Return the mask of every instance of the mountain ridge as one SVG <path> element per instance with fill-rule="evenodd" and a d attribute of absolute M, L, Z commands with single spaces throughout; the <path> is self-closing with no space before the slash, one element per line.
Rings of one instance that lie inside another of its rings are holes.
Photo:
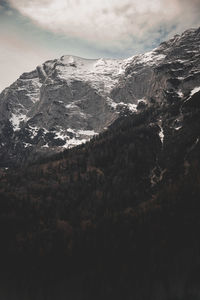
<path fill-rule="evenodd" d="M 199 56 L 200 42 L 199 29 L 186 30 L 181 36 L 177 35 L 167 42 L 162 42 L 160 46 L 145 54 L 137 55 L 124 60 L 110 59 L 85 59 L 73 56 L 63 56 L 59 59 L 48 61 L 31 72 L 22 74 L 18 80 L 0 94 L 0 150 L 1 166 L 5 167 L 25 163 L 30 156 L 32 160 L 42 155 L 49 155 L 85 142 L 95 135 L 103 131 L 125 111 L 135 112 L 144 105 L 150 106 L 152 101 L 166 103 L 167 93 L 177 94 L 180 99 L 187 97 L 192 90 L 200 85 Z M 192 46 L 196 43 L 195 50 Z"/>

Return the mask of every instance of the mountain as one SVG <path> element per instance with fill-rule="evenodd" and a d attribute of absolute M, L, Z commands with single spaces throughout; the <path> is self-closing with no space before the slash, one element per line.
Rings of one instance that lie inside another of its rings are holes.
<path fill-rule="evenodd" d="M 12 165 L 24 158 L 25 165 L 21 164 L 18 168 L 0 169 L 0 265 L 0 298 L 10 300 L 32 299 L 51 300 L 129 299 L 144 300 L 200 300 L 200 239 L 199 235 L 200 223 L 200 75 L 199 52 L 200 29 L 191 29 L 163 44 L 150 53 L 137 56 L 125 61 L 107 61 L 107 67 L 98 67 L 99 73 L 91 71 L 98 64 L 106 64 L 106 61 L 86 60 L 68 57 L 61 58 L 63 65 L 55 67 L 55 75 L 46 67 L 40 68 L 27 76 L 45 76 L 49 74 L 40 87 L 39 99 L 29 111 L 33 113 L 33 117 L 18 124 L 19 130 L 9 121 L 12 116 L 7 112 L 2 113 L 2 137 L 5 149 L 1 153 L 8 165 Z M 40 156 L 42 144 L 49 134 L 57 131 L 50 130 L 51 121 L 77 136 L 68 137 L 81 144 L 74 148 L 72 144 L 52 144 L 56 139 L 52 134 L 42 156 Z M 55 111 L 55 101 L 68 101 L 66 105 L 76 105 L 81 109 L 73 114 L 71 109 L 68 119 L 62 117 L 66 110 Z M 35 132 L 35 146 L 23 148 L 25 133 L 30 128 L 40 127 L 41 133 Z M 84 137 L 87 143 L 81 143 L 82 137 L 77 135 L 82 130 L 95 131 Z M 19 84 L 20 78 L 13 86 L 3 91 L 1 96 L 11 92 Z M 85 128 L 82 119 L 75 119 L 84 113 L 87 115 Z M 1 105 L 5 107 L 13 98 L 2 99 Z M 67 89 L 69 77 L 74 91 Z M 65 78 L 59 86 L 57 78 L 61 76 Z M 24 83 L 33 83 L 33 79 L 24 79 Z M 41 114 L 37 119 L 35 112 L 40 110 Z M 78 97 L 82 104 L 77 105 Z M 101 88 L 102 81 L 107 83 Z"/>
<path fill-rule="evenodd" d="M 165 106 L 168 97 L 173 95 L 180 99 L 188 97 L 192 91 L 200 87 L 200 73 L 199 69 L 200 57 L 200 29 L 190 29 L 166 42 L 162 43 L 159 47 L 148 53 L 134 56 L 124 60 L 100 59 L 87 59 L 71 56 L 63 56 L 59 59 L 48 61 L 31 72 L 22 74 L 19 79 L 1 93 L 0 98 L 0 154 L 1 168 L 20 164 L 35 160 L 39 157 L 49 155 L 80 144 L 85 142 L 109 127 L 121 114 L 125 114 L 129 111 L 136 112 L 146 105 L 149 106 L 155 102 Z M 181 114 L 172 126 L 177 128 L 181 127 Z"/>
<path fill-rule="evenodd" d="M 0 252 L 1 272 L 0 295 L 5 299 L 11 300 L 28 299 L 38 300 L 73 299 L 129 299 L 133 296 L 139 300 L 182 299 L 199 299 L 199 258 L 200 240 L 199 236 L 200 218 L 200 162 L 199 157 L 200 145 L 199 141 L 200 125 L 200 91 L 181 101 L 173 96 L 168 98 L 170 105 L 164 109 L 157 104 L 146 108 L 136 114 L 118 118 L 107 130 L 87 143 L 45 159 L 21 169 L 7 171 L 1 174 L 0 187 L 0 229 L 1 247 Z M 170 120 L 179 114 L 179 109 L 183 112 L 182 127 L 170 129 Z M 163 136 L 157 123 L 160 118 L 166 119 Z"/>

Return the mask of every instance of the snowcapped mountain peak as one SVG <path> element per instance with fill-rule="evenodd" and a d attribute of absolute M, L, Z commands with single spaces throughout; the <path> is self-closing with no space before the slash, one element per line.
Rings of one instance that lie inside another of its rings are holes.
<path fill-rule="evenodd" d="M 15 157 L 15 149 L 19 148 L 22 154 L 25 150 L 37 153 L 50 153 L 75 146 L 88 140 L 93 136 L 104 130 L 119 116 L 119 112 L 129 111 L 136 114 L 138 110 L 150 105 L 152 101 L 163 104 L 167 102 L 169 97 L 176 97 L 181 101 L 189 97 L 191 90 L 200 86 L 200 29 L 191 29 L 186 31 L 181 35 L 176 35 L 168 41 L 161 43 L 160 46 L 147 53 L 136 55 L 126 59 L 110 59 L 104 58 L 90 59 L 69 55 L 65 55 L 58 59 L 50 60 L 39 66 L 31 72 L 23 73 L 18 80 L 0 94 L 0 116 L 1 120 L 0 127 L 0 157 L 3 152 L 6 157 Z"/>
<path fill-rule="evenodd" d="M 72 82 L 79 81 L 87 83 L 101 95 L 108 95 L 112 88 L 117 85 L 118 81 L 125 72 L 128 65 L 132 60 L 132 58 L 126 59 L 125 60 L 119 59 L 107 59 L 103 58 L 95 59 L 88 59 L 70 55 L 65 55 L 59 59 L 45 62 L 42 66 L 38 66 L 37 70 L 40 81 L 46 84 L 51 84 L 56 83 L 59 81 L 64 82 L 70 86 Z"/>

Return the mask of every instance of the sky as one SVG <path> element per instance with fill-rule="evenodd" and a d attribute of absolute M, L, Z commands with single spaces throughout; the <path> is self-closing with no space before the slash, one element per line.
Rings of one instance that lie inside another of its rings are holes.
<path fill-rule="evenodd" d="M 180 33 L 189 28 L 200 27 L 200 0 L 0 0 L 0 91 L 15 81 L 23 72 L 27 72 L 35 69 L 37 65 L 41 64 L 47 60 L 61 57 L 63 55 L 74 55 L 87 58 L 97 58 L 101 57 L 112 58 L 126 58 L 137 54 L 146 52 L 158 46 L 161 42 L 170 38 L 175 34 Z"/>

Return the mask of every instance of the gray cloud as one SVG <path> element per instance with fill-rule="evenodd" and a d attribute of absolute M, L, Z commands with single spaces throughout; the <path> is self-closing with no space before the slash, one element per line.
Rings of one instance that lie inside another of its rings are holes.
<path fill-rule="evenodd" d="M 106 49 L 110 49 L 115 46 L 120 51 L 123 49 L 127 49 L 132 47 L 141 51 L 153 44 L 160 39 L 168 37 L 175 33 L 180 32 L 190 27 L 199 26 L 200 14 L 200 1 L 198 0 L 138 0 L 45 0 L 9 0 L 9 3 L 21 13 L 29 18 L 38 25 L 55 33 L 60 33 L 69 37 L 73 37 L 86 40 Z"/>

